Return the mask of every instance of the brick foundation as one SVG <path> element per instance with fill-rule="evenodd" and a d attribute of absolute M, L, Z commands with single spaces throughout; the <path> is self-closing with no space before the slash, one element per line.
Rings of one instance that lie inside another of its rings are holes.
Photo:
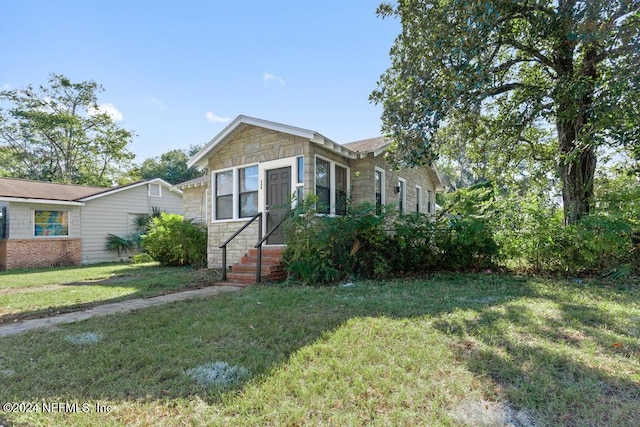
<path fill-rule="evenodd" d="M 71 265 L 80 265 L 82 257 L 82 240 L 79 238 L 47 238 L 45 239 L 26 239 L 6 240 L 0 242 L 0 269 L 32 268 Z"/>

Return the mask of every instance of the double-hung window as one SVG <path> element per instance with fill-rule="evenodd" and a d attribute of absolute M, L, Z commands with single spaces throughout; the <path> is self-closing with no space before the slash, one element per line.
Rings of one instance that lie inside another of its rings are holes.
<path fill-rule="evenodd" d="M 431 213 L 432 211 L 432 194 L 431 190 L 428 190 L 427 193 L 427 213 Z"/>
<path fill-rule="evenodd" d="M 349 183 L 349 168 L 319 157 L 315 158 L 315 193 L 318 198 L 316 209 L 317 213 L 342 215 L 346 214 Z"/>
<path fill-rule="evenodd" d="M 258 212 L 258 165 L 240 169 L 239 170 L 240 189 L 239 198 L 239 216 L 242 218 L 255 216 Z"/>
<path fill-rule="evenodd" d="M 317 212 L 327 214 L 331 213 L 331 164 L 327 161 L 316 157 L 316 167 L 315 171 L 316 177 L 316 196 L 318 197 L 317 208 Z"/>
<path fill-rule="evenodd" d="M 69 236 L 69 217 L 67 211 L 34 210 L 34 236 L 38 237 Z"/>
<path fill-rule="evenodd" d="M 416 186 L 416 212 L 420 213 L 422 209 L 422 188 L 418 186 Z"/>
<path fill-rule="evenodd" d="M 219 172 L 215 174 L 215 217 L 217 220 L 228 219 L 233 219 L 233 204 L 234 174 L 234 170 L 228 170 L 223 172 Z"/>
<path fill-rule="evenodd" d="M 258 213 L 258 201 L 259 169 L 257 165 L 241 168 L 237 168 L 214 173 L 215 197 L 215 220 L 221 220 L 252 217 Z"/>

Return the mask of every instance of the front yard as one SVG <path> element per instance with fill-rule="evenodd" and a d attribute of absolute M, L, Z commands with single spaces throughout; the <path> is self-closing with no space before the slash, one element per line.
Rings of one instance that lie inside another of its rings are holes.
<path fill-rule="evenodd" d="M 258 286 L 207 300 L 179 302 L 117 316 L 111 316 L 0 339 L 0 403 L 13 402 L 0 417 L 15 425 L 512 425 L 636 426 L 640 424 L 640 291 L 638 283 L 581 282 L 491 275 L 439 274 L 429 279 L 381 282 L 353 282 L 342 286 L 313 288 L 284 285 Z"/>
<path fill-rule="evenodd" d="M 207 285 L 219 279 L 220 275 L 213 271 L 206 275 L 204 271 L 198 272 L 190 268 L 162 268 L 153 263 L 147 264 L 112 263 L 90 266 L 81 266 L 45 269 L 12 270 L 0 272 L 0 325 L 23 319 L 42 317 L 89 308 L 99 303 L 115 302 L 127 299 L 149 297 Z"/>

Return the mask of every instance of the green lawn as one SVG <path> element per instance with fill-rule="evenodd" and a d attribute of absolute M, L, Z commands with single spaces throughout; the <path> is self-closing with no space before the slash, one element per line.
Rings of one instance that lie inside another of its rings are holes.
<path fill-rule="evenodd" d="M 219 276 L 212 273 L 211 277 L 206 277 L 204 272 L 198 272 L 190 268 L 165 268 L 152 264 L 134 264 L 112 263 L 98 265 L 43 269 L 13 270 L 0 272 L 0 324 L 11 322 L 17 319 L 40 317 L 88 308 L 98 303 L 113 302 L 126 299 L 148 297 L 200 286 L 208 284 Z"/>
<path fill-rule="evenodd" d="M 640 290 L 637 283 L 580 282 L 490 275 L 440 274 L 428 279 L 381 282 L 357 282 L 353 285 L 316 288 L 279 285 L 252 287 L 206 300 L 186 301 L 59 327 L 52 331 L 38 331 L 0 339 L 0 402 L 35 402 L 40 412 L 3 414 L 14 425 L 372 425 L 394 425 L 640 426 Z M 66 411 L 50 407 L 55 402 L 67 404 Z M 96 411 L 96 404 L 111 410 Z"/>

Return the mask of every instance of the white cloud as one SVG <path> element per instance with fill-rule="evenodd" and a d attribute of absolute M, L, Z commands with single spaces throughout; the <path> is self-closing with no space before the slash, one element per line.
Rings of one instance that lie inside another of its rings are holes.
<path fill-rule="evenodd" d="M 209 111 L 205 113 L 205 115 L 206 119 L 211 122 L 216 123 L 225 123 L 231 120 L 228 118 L 218 116 L 211 111 Z"/>
<path fill-rule="evenodd" d="M 2 90 L 9 90 L 11 89 L 11 85 L 8 83 L 3 83 L 1 89 Z"/>
<path fill-rule="evenodd" d="M 267 82 L 268 83 L 279 83 L 280 85 L 284 85 L 285 81 L 280 77 L 272 73 L 267 72 L 263 72 L 263 81 Z"/>
<path fill-rule="evenodd" d="M 98 105 L 97 108 L 91 107 L 87 108 L 87 113 L 91 116 L 99 114 L 107 114 L 110 118 L 116 122 L 121 122 L 123 119 L 123 115 L 111 102 L 106 104 Z"/>
<path fill-rule="evenodd" d="M 164 103 L 160 100 L 154 97 L 150 97 L 149 99 L 148 97 L 148 102 L 155 108 L 159 111 L 165 111 L 166 109 L 166 107 Z"/>

